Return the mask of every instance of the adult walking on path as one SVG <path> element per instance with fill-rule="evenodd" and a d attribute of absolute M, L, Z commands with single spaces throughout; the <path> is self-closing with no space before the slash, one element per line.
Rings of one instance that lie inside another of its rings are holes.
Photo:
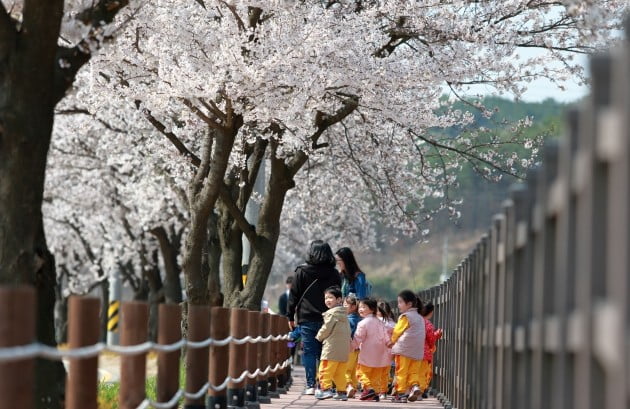
<path fill-rule="evenodd" d="M 360 269 L 357 263 L 354 255 L 352 251 L 349 247 L 341 247 L 336 253 L 335 258 L 339 271 L 343 274 L 342 283 L 342 294 L 344 298 L 353 292 L 359 300 L 369 297 L 371 292 L 370 286 L 365 275 Z"/>
<path fill-rule="evenodd" d="M 288 276 L 285 282 L 286 287 L 286 291 L 281 294 L 278 301 L 278 310 L 280 315 L 286 316 L 287 314 L 288 301 L 291 287 L 292 285 L 293 280 L 293 276 Z"/>
<path fill-rule="evenodd" d="M 305 368 L 306 376 L 306 385 L 305 394 L 314 395 L 316 386 L 316 364 L 321 354 L 322 344 L 314 338 L 322 325 L 323 321 L 322 313 L 327 310 L 324 300 L 324 291 L 329 287 L 342 285 L 339 273 L 335 268 L 335 259 L 329 244 L 319 240 L 315 240 L 310 245 L 309 253 L 306 259 L 306 263 L 297 267 L 289 296 L 287 315 L 289 319 L 289 326 L 294 329 L 296 321 L 300 328 L 303 346 L 302 362 Z"/>

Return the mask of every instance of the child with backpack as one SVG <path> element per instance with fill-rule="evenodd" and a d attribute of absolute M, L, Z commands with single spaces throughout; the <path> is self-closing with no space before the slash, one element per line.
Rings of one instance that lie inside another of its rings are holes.
<path fill-rule="evenodd" d="M 331 398 L 344 401 L 348 399 L 344 388 L 347 362 L 350 351 L 351 334 L 346 309 L 342 304 L 342 297 L 340 287 L 330 287 L 325 290 L 324 297 L 325 304 L 329 309 L 322 314 L 324 322 L 317 334 L 316 339 L 323 343 L 319 372 L 320 389 L 315 393 L 315 397 L 321 400 Z M 334 383 L 337 389 L 337 393 L 333 394 L 332 387 Z"/>
<path fill-rule="evenodd" d="M 400 315 L 388 345 L 392 347 L 396 368 L 395 374 L 396 382 L 396 392 L 391 401 L 395 403 L 404 403 L 417 400 L 421 393 L 420 385 L 420 364 L 424 355 L 425 325 L 423 317 L 419 313 L 420 302 L 414 293 L 409 290 L 404 290 L 399 293 L 397 298 Z"/>
<path fill-rule="evenodd" d="M 387 372 L 390 366 L 391 358 L 387 344 L 389 338 L 384 324 L 376 317 L 377 305 L 377 300 L 367 298 L 359 301 L 359 306 L 358 310 L 362 319 L 357 326 L 353 343 L 360 348 L 358 359 L 357 373 L 360 381 L 363 387 L 363 391 L 360 396 L 360 400 L 379 401 L 378 391 L 382 390 L 381 382 L 383 378 L 383 372 Z"/>

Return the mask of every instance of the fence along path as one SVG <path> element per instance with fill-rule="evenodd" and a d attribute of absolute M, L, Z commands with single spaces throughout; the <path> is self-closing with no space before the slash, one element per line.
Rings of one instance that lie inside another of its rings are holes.
<path fill-rule="evenodd" d="M 121 355 L 121 371 L 119 401 L 120 409 L 130 409 L 154 407 L 159 409 L 176 408 L 180 399 L 185 398 L 185 408 L 226 408 L 228 404 L 238 407 L 255 406 L 260 403 L 269 403 L 271 398 L 285 392 L 290 382 L 290 352 L 286 344 L 287 318 L 279 316 L 245 310 L 214 307 L 190 306 L 188 318 L 188 339 L 181 339 L 181 311 L 179 305 L 163 304 L 159 306 L 158 343 L 148 342 L 148 304 L 139 302 L 123 303 L 121 311 L 121 346 L 107 346 L 98 342 L 100 301 L 95 298 L 72 296 L 69 302 L 69 350 L 63 350 L 33 342 L 35 338 L 35 321 L 36 301 L 33 287 L 0 287 L 0 399 L 0 409 L 18 408 L 28 409 L 33 407 L 34 361 L 37 357 L 70 361 L 66 389 L 66 409 L 97 409 L 97 378 L 98 356 L 101 351 L 108 350 Z M 152 350 L 157 352 L 157 399 L 153 402 L 145 397 L 146 353 Z M 186 390 L 179 389 L 179 363 L 181 348 L 186 346 Z"/>
<path fill-rule="evenodd" d="M 621 47 L 591 59 L 592 93 L 581 106 L 568 114 L 568 128 L 563 141 L 546 145 L 541 168 L 528 173 L 527 185 L 514 186 L 501 214 L 494 218 L 491 228 L 446 282 L 423 292 L 422 298 L 436 302 L 435 319 L 445 335 L 435 356 L 436 385 L 447 405 L 461 409 L 500 408 L 526 409 L 533 408 L 548 409 L 629 408 L 630 377 L 629 323 L 630 184 L 630 48 L 627 39 Z"/>

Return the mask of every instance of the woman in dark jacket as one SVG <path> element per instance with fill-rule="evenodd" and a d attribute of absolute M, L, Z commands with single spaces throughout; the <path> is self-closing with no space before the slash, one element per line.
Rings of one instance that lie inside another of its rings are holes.
<path fill-rule="evenodd" d="M 290 292 L 289 297 L 287 314 L 290 327 L 294 329 L 296 319 L 299 326 L 304 349 L 302 359 L 306 374 L 306 387 L 305 394 L 314 394 L 316 382 L 316 364 L 321 354 L 322 344 L 314 338 L 323 323 L 322 313 L 327 310 L 324 300 L 324 290 L 332 286 L 340 286 L 341 282 L 339 274 L 335 267 L 335 259 L 329 244 L 320 240 L 316 240 L 311 243 L 306 263 L 297 267 Z"/>

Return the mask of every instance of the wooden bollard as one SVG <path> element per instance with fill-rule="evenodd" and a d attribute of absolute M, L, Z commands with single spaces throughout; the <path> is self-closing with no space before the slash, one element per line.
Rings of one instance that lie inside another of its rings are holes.
<path fill-rule="evenodd" d="M 196 393 L 204 386 L 208 378 L 209 358 L 209 348 L 192 348 L 188 347 L 186 351 L 186 391 L 189 393 Z M 211 321 L 210 306 L 188 305 L 188 341 L 200 342 L 205 340 L 210 337 L 210 325 Z M 184 409 L 205 409 L 205 395 L 197 399 L 190 399 L 186 398 Z"/>
<path fill-rule="evenodd" d="M 135 409 L 142 403 L 145 398 L 146 364 L 146 353 L 131 355 L 121 355 L 120 384 L 119 400 L 121 409 Z M 141 302 L 127 302 L 122 303 L 121 314 L 121 346 L 129 346 L 141 344 L 147 341 L 148 335 L 149 307 L 147 303 Z"/>
<path fill-rule="evenodd" d="M 32 287 L 21 286 L 19 287 L 0 287 L 0 348 L 27 345 L 35 341 L 35 325 L 36 303 L 35 291 Z M 29 409 L 33 408 L 34 363 L 34 359 L 30 358 L 22 360 L 7 362 L 0 362 L 0 409 L 7 409 L 20 408 Z"/>
<path fill-rule="evenodd" d="M 277 389 L 277 376 L 278 370 L 269 371 L 268 378 L 269 389 L 268 392 L 270 398 L 280 398 L 279 393 Z M 274 368 L 278 362 L 278 341 L 272 341 L 267 344 L 269 356 L 269 362 L 272 368 Z M 270 332 L 274 337 L 278 335 L 277 332 L 277 328 L 275 324 L 275 315 L 268 314 L 265 318 L 268 320 L 269 324 Z"/>
<path fill-rule="evenodd" d="M 272 402 L 269 396 L 269 388 L 268 381 L 269 373 L 265 374 L 260 374 L 258 377 L 258 401 L 263 404 Z M 263 342 L 258 344 L 258 368 L 264 371 L 270 363 L 268 342 Z M 268 336 L 271 334 L 270 321 L 267 317 L 269 313 L 260 313 L 261 335 L 263 338 Z"/>
<path fill-rule="evenodd" d="M 280 368 L 276 375 L 277 381 L 277 389 L 280 394 L 284 394 L 287 393 L 286 386 L 286 368 Z M 279 315 L 274 315 L 274 322 L 276 330 L 277 335 L 283 335 L 286 333 L 286 329 L 288 325 L 285 318 Z M 277 343 L 277 359 L 280 364 L 284 363 L 287 359 L 286 354 L 286 350 L 288 349 L 286 340 L 279 340 Z"/>
<path fill-rule="evenodd" d="M 255 409 L 260 407 L 258 399 L 257 386 L 257 378 L 252 378 L 248 377 L 247 380 L 245 401 L 248 409 Z M 248 311 L 248 334 L 254 337 L 260 336 L 262 327 L 261 322 L 261 313 L 257 311 Z M 258 367 L 258 352 L 260 343 L 247 343 L 247 367 L 250 373 L 254 373 Z"/>
<path fill-rule="evenodd" d="M 229 376 L 233 379 L 240 377 L 243 372 L 247 369 L 247 344 L 238 345 L 233 341 L 229 347 Z M 230 335 L 235 339 L 242 339 L 248 335 L 248 310 L 240 308 L 235 308 L 231 310 L 230 319 Z M 238 382 L 231 381 L 228 385 L 228 408 L 245 408 L 245 380 Z"/>
<path fill-rule="evenodd" d="M 100 302 L 99 298 L 71 296 L 68 302 L 69 313 L 68 320 L 68 345 L 70 349 L 93 345 L 99 342 L 100 328 Z M 68 376 L 66 384 L 66 409 L 97 409 L 98 360 L 98 356 L 89 358 L 70 359 Z"/>
<path fill-rule="evenodd" d="M 287 393 L 287 367 L 280 369 L 277 376 L 278 380 L 278 392 L 283 393 Z M 287 344 L 287 340 L 279 340 L 278 343 L 278 362 L 282 364 L 288 359 L 287 352 L 288 348 Z M 276 329 L 279 335 L 286 335 L 288 326 L 286 318 L 281 315 L 275 315 L 276 323 Z"/>
<path fill-rule="evenodd" d="M 158 352 L 157 357 L 158 374 L 157 375 L 157 391 L 156 395 L 159 402 L 167 402 L 179 391 L 179 369 L 180 349 L 170 352 Z M 158 312 L 158 344 L 163 345 L 172 344 L 178 342 L 181 338 L 181 307 L 176 304 L 160 304 Z M 178 404 L 176 403 L 170 408 L 177 408 Z"/>
<path fill-rule="evenodd" d="M 288 365 L 285 369 L 285 387 L 288 391 L 292 383 L 292 365 Z M 281 333 L 286 335 L 289 331 L 288 318 L 282 315 Z M 289 360 L 292 356 L 292 349 L 289 345 L 288 339 L 285 343 L 284 356 L 284 360 Z M 292 341 L 294 344 L 296 342 Z"/>
<path fill-rule="evenodd" d="M 209 367 L 208 378 L 210 385 L 220 386 L 228 376 L 229 352 L 229 345 L 221 346 L 213 346 L 210 347 L 209 358 Z M 211 307 L 211 325 L 210 332 L 211 338 L 217 341 L 227 338 L 230 334 L 230 309 L 221 307 Z M 207 408 L 218 409 L 227 409 L 227 393 L 226 389 L 217 392 L 210 387 L 207 402 Z"/>

